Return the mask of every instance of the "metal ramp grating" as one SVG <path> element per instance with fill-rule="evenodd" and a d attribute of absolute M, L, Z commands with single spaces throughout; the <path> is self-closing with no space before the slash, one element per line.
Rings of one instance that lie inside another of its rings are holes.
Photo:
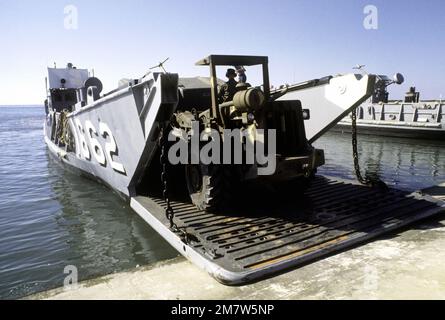
<path fill-rule="evenodd" d="M 180 251 L 193 250 L 204 259 L 199 263 L 223 283 L 243 283 L 288 267 L 301 264 L 374 237 L 412 222 L 442 211 L 444 204 L 430 197 L 418 194 L 412 194 L 394 189 L 386 190 L 368 187 L 318 176 L 304 195 L 291 194 L 281 198 L 277 195 L 272 200 L 270 193 L 246 195 L 247 198 L 254 197 L 256 205 L 235 209 L 219 214 L 213 214 L 198 210 L 192 204 L 172 201 L 177 226 L 186 228 L 197 239 L 186 246 L 177 247 Z M 168 227 L 164 214 L 165 203 L 162 199 L 142 197 L 134 198 L 163 224 Z M 215 274 L 214 269 L 223 270 Z"/>

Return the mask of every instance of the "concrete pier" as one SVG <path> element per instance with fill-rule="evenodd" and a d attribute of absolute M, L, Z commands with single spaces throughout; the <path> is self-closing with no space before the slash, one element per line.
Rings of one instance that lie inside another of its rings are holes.
<path fill-rule="evenodd" d="M 65 291 L 61 288 L 31 296 L 30 299 L 240 299 L 244 300 L 253 299 L 445 299 L 445 213 L 411 227 L 410 229 L 341 253 L 269 279 L 241 287 L 229 287 L 218 283 L 206 273 L 181 257 L 150 267 L 139 268 L 128 272 L 119 273 L 80 283 L 77 290 Z"/>
<path fill-rule="evenodd" d="M 193 300 L 206 299 L 235 299 L 239 300 L 260 299 L 445 299 L 445 212 L 369 243 L 343 252 L 265 280 L 244 286 L 232 287 L 220 284 L 206 273 L 183 258 L 179 258 L 157 264 L 82 282 L 73 290 L 56 289 L 31 296 L 26 299 L 189 299 Z M 445 183 L 422 191 L 439 200 L 445 200 Z"/>

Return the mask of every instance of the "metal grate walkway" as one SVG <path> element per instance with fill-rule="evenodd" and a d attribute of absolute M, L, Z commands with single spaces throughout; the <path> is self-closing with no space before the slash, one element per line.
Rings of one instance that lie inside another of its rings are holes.
<path fill-rule="evenodd" d="M 197 239 L 186 245 L 173 245 L 191 260 L 200 260 L 195 262 L 203 267 L 223 283 L 234 284 L 247 282 L 292 266 L 296 266 L 364 241 L 431 215 L 441 212 L 444 204 L 426 195 L 413 194 L 393 189 L 386 190 L 368 187 L 318 176 L 304 195 L 292 194 L 282 197 L 275 195 L 272 201 L 270 193 L 246 195 L 256 205 L 231 210 L 218 215 L 197 210 L 192 204 L 172 201 L 176 221 L 179 227 L 183 227 Z M 132 207 L 144 217 L 140 212 L 143 208 L 163 225 L 169 226 L 164 214 L 165 202 L 161 199 L 142 197 L 137 197 L 133 200 L 139 204 Z M 168 240 L 176 234 L 167 235 L 163 229 L 158 231 Z M 194 254 L 188 254 L 187 250 L 192 250 Z"/>

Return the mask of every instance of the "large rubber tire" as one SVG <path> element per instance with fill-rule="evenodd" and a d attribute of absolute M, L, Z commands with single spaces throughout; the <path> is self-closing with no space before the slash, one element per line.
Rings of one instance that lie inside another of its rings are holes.
<path fill-rule="evenodd" d="M 234 198 L 234 193 L 237 186 L 234 171 L 230 166 L 218 165 L 201 165 L 185 165 L 185 171 L 186 183 L 191 201 L 198 209 L 212 212 L 217 211 L 227 206 Z"/>

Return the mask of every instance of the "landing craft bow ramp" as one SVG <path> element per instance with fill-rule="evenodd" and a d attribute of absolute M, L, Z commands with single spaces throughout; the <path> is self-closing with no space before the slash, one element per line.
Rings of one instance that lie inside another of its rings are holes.
<path fill-rule="evenodd" d="M 186 230 L 190 237 L 186 242 L 180 232 L 172 232 L 169 227 L 169 222 L 165 215 L 166 203 L 161 197 L 138 196 L 131 199 L 131 207 L 184 256 L 216 278 L 219 282 L 230 285 L 242 285 L 308 263 L 335 253 L 430 216 L 440 213 L 445 209 L 445 202 L 420 192 L 411 193 L 391 188 L 370 187 L 339 179 L 317 176 L 303 195 L 296 192 L 285 196 L 256 193 L 256 198 L 268 199 L 244 208 L 234 208 L 217 214 L 198 210 L 191 203 L 180 201 L 172 201 L 176 223 L 181 230 Z"/>

